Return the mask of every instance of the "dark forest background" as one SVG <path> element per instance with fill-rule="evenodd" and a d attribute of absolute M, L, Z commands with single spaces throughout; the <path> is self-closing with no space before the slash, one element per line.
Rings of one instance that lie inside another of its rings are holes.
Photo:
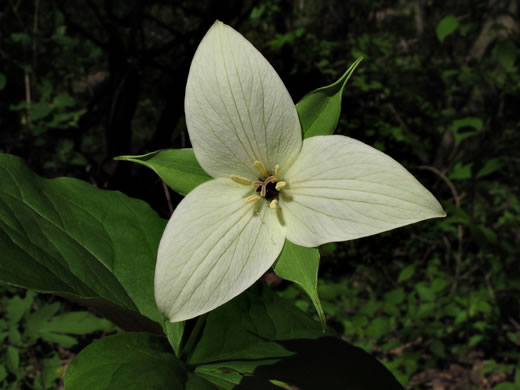
<path fill-rule="evenodd" d="M 359 55 L 365 58 L 346 87 L 338 133 L 353 137 L 386 152 L 407 167 L 443 204 L 449 216 L 352 242 L 322 246 L 319 289 L 330 328 L 380 358 L 409 389 L 520 389 L 520 198 L 520 75 L 518 71 L 520 39 L 520 0 L 460 0 L 447 2 L 428 0 L 248 0 L 244 1 L 106 0 L 0 0 L 0 152 L 22 156 L 34 171 L 45 177 L 74 176 L 103 189 L 118 190 L 145 200 L 166 219 L 170 215 L 168 197 L 174 205 L 181 197 L 167 191 L 159 178 L 145 167 L 112 159 L 117 155 L 142 154 L 159 149 L 190 147 L 184 120 L 184 92 L 189 66 L 198 43 L 216 18 L 239 30 L 266 56 L 284 81 L 295 102 L 311 90 L 334 82 Z M 58 389 L 65 365 L 89 341 L 113 329 L 91 317 L 93 325 L 70 340 L 27 334 L 34 317 L 49 322 L 73 308 L 67 302 L 0 285 L 0 388 Z M 296 287 L 276 280 L 268 279 L 285 295 L 313 316 L 313 306 Z M 15 320 L 14 330 L 2 332 L 2 324 Z"/>

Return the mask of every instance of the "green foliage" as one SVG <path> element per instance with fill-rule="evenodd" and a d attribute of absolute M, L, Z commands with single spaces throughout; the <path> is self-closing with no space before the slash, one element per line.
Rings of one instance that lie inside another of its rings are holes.
<path fill-rule="evenodd" d="M 140 202 L 124 197 L 119 193 L 94 189 L 85 183 L 70 179 L 48 180 L 33 174 L 17 156 L 1 155 L 0 160 L 5 179 L 2 184 L 3 234 L 14 239 L 4 241 L 3 252 L 16 261 L 3 264 L 2 277 L 8 282 L 62 295 L 88 303 L 92 298 L 101 298 L 90 305 L 97 310 L 103 309 L 105 302 L 111 302 L 116 309 L 103 313 L 127 328 L 146 329 L 160 333 L 162 320 L 154 305 L 150 304 L 153 268 L 149 252 L 155 248 L 165 223 Z M 199 318 L 188 336 L 184 337 L 185 324 L 165 325 L 161 337 L 145 333 L 129 333 L 105 338 L 92 344 L 82 351 L 67 370 L 66 385 L 70 388 L 141 388 L 145 386 L 152 388 L 174 387 L 213 388 L 227 382 L 226 388 L 252 380 L 266 388 L 275 380 L 298 385 L 308 382 L 301 377 L 300 366 L 312 356 L 334 348 L 340 356 L 353 362 L 346 371 L 331 368 L 333 363 L 323 359 L 314 369 L 319 375 L 330 376 L 333 382 L 358 384 L 367 389 L 378 389 L 383 384 L 389 388 L 401 389 L 400 385 L 382 365 L 363 351 L 335 338 L 318 338 L 322 333 L 318 324 L 288 301 L 284 301 L 271 289 L 257 286 L 225 305 Z M 29 314 L 24 330 L 31 341 L 40 339 L 70 348 L 76 344 L 75 335 L 91 332 L 108 326 L 108 322 L 93 319 L 85 312 L 58 314 L 59 303 L 42 305 L 34 314 Z M 11 344 L 7 346 L 5 357 L 7 370 L 19 377 L 20 358 L 17 346 L 23 342 L 17 328 L 8 331 Z M 14 299 L 7 306 L 7 324 L 21 320 L 33 300 L 29 294 L 25 299 Z M 308 288 L 316 289 L 317 253 L 293 246 L 288 254 L 315 262 L 309 273 L 313 275 L 313 282 L 305 281 L 306 272 L 301 279 Z M 157 323 L 128 321 L 124 311 L 138 311 Z M 135 231 L 122 228 L 131 215 L 131 222 L 140 226 Z M 148 375 L 134 375 L 143 366 Z M 199 376 L 187 371 L 186 366 L 194 367 Z M 16 271 L 15 266 L 24 267 L 24 272 Z M 378 374 L 372 377 L 365 374 L 370 371 Z M 118 225 L 111 225 L 112 218 Z"/>
<path fill-rule="evenodd" d="M 0 290 L 3 296 L 0 302 L 0 337 L 1 343 L 0 354 L 0 388 L 15 388 L 23 383 L 33 389 L 44 390 L 56 388 L 56 381 L 61 378 L 63 371 L 58 351 L 49 350 L 49 346 L 58 346 L 62 348 L 70 348 L 78 344 L 80 337 L 96 332 L 112 330 L 113 326 L 108 321 L 96 317 L 86 312 L 65 312 L 62 302 L 49 302 L 31 291 L 27 291 L 23 298 L 16 289 L 0 285 Z"/>
<path fill-rule="evenodd" d="M 245 388 L 274 389 L 273 382 L 313 388 L 327 377 L 330 385 L 341 386 L 348 382 L 355 388 L 370 390 L 384 387 L 388 389 L 402 389 L 382 365 L 361 350 L 332 337 L 317 338 L 321 335 L 320 327 L 289 302 L 280 298 L 268 288 L 257 286 L 232 301 L 210 313 L 198 323 L 204 323 L 194 335 L 198 340 L 196 344 L 184 351 L 185 361 L 179 359 L 174 356 L 165 339 L 145 333 L 129 333 L 106 337 L 93 343 L 82 351 L 71 364 L 65 376 L 65 386 L 72 389 L 105 389 L 109 384 L 111 389 L 129 389 L 177 387 L 196 390 L 203 389 L 222 389 Z M 136 378 L 133 373 L 137 370 L 142 373 Z"/>
<path fill-rule="evenodd" d="M 402 161 L 445 204 L 448 219 L 342 245 L 332 244 L 322 247 L 318 288 L 329 329 L 336 329 L 340 335 L 378 356 L 409 388 L 425 387 L 418 380 L 432 370 L 436 378 L 445 378 L 451 365 L 459 365 L 483 376 L 494 389 L 518 388 L 519 307 L 518 240 L 520 221 L 518 102 L 520 91 L 517 27 L 505 2 L 464 1 L 439 4 L 407 0 L 397 5 L 386 1 L 343 1 L 302 2 L 291 8 L 286 1 L 262 0 L 250 8 L 248 2 L 232 7 L 219 3 L 219 19 L 240 21 L 240 29 L 268 56 L 296 100 L 310 89 L 337 81 L 351 58 L 365 57 L 343 96 L 337 132 L 363 140 Z M 93 11 L 84 5 L 64 2 L 40 2 L 39 14 L 33 8 L 34 3 L 23 0 L 16 14 L 8 3 L 2 21 L 2 62 L 0 66 L 1 151 L 22 155 L 32 168 L 47 175 L 79 176 L 103 188 L 117 188 L 150 200 L 166 217 L 162 187 L 112 169 L 108 138 L 127 120 L 133 124 L 132 144 L 117 154 L 143 154 L 153 149 L 188 147 L 182 115 L 183 79 L 195 48 L 190 42 L 210 25 L 217 14 L 202 1 L 196 16 L 180 2 L 174 13 L 170 5 L 155 1 L 146 4 L 144 13 L 132 13 L 134 3 L 122 3 Z M 12 212 L 15 201 L 31 212 L 16 193 L 26 185 L 19 177 L 9 187 L 12 193 L 2 199 L 2 257 L 0 277 L 7 278 L 16 265 L 7 254 L 25 253 L 24 261 L 42 255 L 38 249 L 15 249 L 15 243 L 29 244 L 28 235 L 56 250 L 50 234 L 36 234 L 40 225 L 31 222 L 24 232 Z M 0 332 L 0 381 L 22 381 L 35 388 L 52 388 L 60 356 L 33 348 L 43 368 L 36 386 L 33 373 L 23 369 L 28 353 L 4 342 L 25 337 L 22 331 Z M 137 324 L 133 331 L 146 327 L 142 316 L 90 293 L 80 300 L 75 292 L 67 297 L 114 317 L 125 316 L 122 325 Z M 147 224 L 138 219 L 145 207 L 118 194 L 111 204 L 122 222 L 112 225 L 124 235 L 130 225 L 145 234 Z M 245 362 L 228 364 L 227 371 L 218 365 L 195 368 L 198 374 L 218 378 L 221 389 L 250 378 L 251 367 Z M 189 322 L 182 333 L 179 328 L 170 328 L 169 340 L 176 352 L 185 348 L 193 327 Z M 293 285 L 281 292 L 313 315 L 315 311 L 309 298 Z M 135 69 L 139 74 L 135 115 L 124 102 L 131 100 L 130 77 Z M 30 175 L 33 196 L 43 190 L 39 178 Z M 19 285 L 36 285 L 36 277 L 29 273 Z M 90 186 L 75 184 L 77 193 L 90 193 Z M 2 171 L 0 193 L 10 180 Z M 179 160 L 176 169 L 183 176 L 183 164 L 193 160 Z M 22 367 L 19 379 L 10 370 L 17 365 Z M 152 279 L 151 268 L 136 276 Z M 33 33 L 34 15 L 38 15 L 38 31 Z M 145 244 L 136 233 L 130 241 Z M 466 358 L 480 353 L 482 357 L 469 362 Z M 315 372 L 302 364 L 300 373 Z M 143 24 L 131 15 L 145 15 Z M 190 186 L 179 191 L 186 192 L 196 185 L 196 177 Z M 30 106 L 27 102 L 26 86 L 30 86 Z M 55 261 L 56 252 L 42 254 Z M 64 274 L 72 278 L 61 258 Z M 94 213 L 104 200 L 98 199 Z M 107 272 L 100 267 L 103 281 Z M 61 206 L 61 197 L 53 203 Z"/>

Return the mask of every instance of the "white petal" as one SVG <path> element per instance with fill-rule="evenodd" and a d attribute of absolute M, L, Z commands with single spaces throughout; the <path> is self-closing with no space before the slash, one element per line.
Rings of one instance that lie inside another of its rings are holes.
<path fill-rule="evenodd" d="M 287 229 L 287 239 L 301 246 L 313 247 L 328 242 L 348 240 L 375 234 L 426 219 L 445 216 L 442 207 L 432 194 L 424 187 L 403 167 L 390 157 L 363 143 L 344 136 L 321 136 L 308 138 L 304 141 L 301 154 L 285 175 L 288 185 L 283 191 L 280 204 Z"/>
<path fill-rule="evenodd" d="M 281 251 L 285 238 L 285 230 L 278 221 L 275 210 L 270 209 L 264 201 L 246 204 L 243 199 L 251 193 L 252 187 L 247 187 L 233 182 L 229 179 L 221 178 L 204 183 L 197 187 L 185 197 L 175 210 L 163 234 L 159 247 L 155 276 L 155 298 L 160 311 L 173 322 L 185 320 L 207 312 L 227 302 L 250 286 L 266 272 L 276 259 Z"/>
<path fill-rule="evenodd" d="M 278 163 L 284 170 L 293 162 L 301 148 L 302 140 L 300 124 L 295 106 L 285 86 L 275 71 L 265 58 L 240 34 L 227 25 L 217 21 L 210 29 L 201 42 L 192 61 L 186 89 L 185 106 L 187 127 L 196 157 L 203 169 L 214 177 L 226 177 L 230 175 L 238 175 L 255 179 L 259 175 L 253 165 L 254 160 L 260 161 L 270 173 Z"/>

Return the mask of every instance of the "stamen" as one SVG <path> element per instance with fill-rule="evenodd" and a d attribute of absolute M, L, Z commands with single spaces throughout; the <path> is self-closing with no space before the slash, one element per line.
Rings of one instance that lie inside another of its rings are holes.
<path fill-rule="evenodd" d="M 278 204 L 278 202 L 275 198 L 274 200 L 272 200 L 269 206 L 272 210 L 273 209 L 277 208 Z"/>
<path fill-rule="evenodd" d="M 276 179 L 278 179 L 280 175 L 280 165 L 278 164 L 276 164 L 274 168 L 274 177 L 275 175 Z"/>
<path fill-rule="evenodd" d="M 257 160 L 255 160 L 254 163 L 255 168 L 257 169 L 260 175 L 260 176 L 264 178 L 268 176 L 268 174 L 264 166 Z"/>
<path fill-rule="evenodd" d="M 267 185 L 267 184 L 276 182 L 276 178 L 273 176 L 269 176 L 264 182 L 265 185 Z"/>
<path fill-rule="evenodd" d="M 275 188 L 278 192 L 279 191 L 284 187 L 288 184 L 287 183 L 283 181 L 280 181 L 276 183 Z"/>
<path fill-rule="evenodd" d="M 261 196 L 257 195 L 251 195 L 246 198 L 245 199 L 245 203 L 252 203 L 257 201 L 261 199 Z"/>
<path fill-rule="evenodd" d="M 264 182 L 261 187 L 260 195 L 261 197 L 265 197 L 267 192 L 267 190 L 266 183 Z"/>
<path fill-rule="evenodd" d="M 251 180 L 248 179 L 240 176 L 232 175 L 229 177 L 235 182 L 239 184 L 246 185 L 250 185 L 252 184 Z"/>

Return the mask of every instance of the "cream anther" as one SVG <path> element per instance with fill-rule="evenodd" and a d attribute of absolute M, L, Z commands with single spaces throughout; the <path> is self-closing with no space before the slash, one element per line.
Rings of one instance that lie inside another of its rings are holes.
<path fill-rule="evenodd" d="M 287 184 L 287 183 L 283 181 L 280 181 L 276 183 L 275 188 L 277 191 L 281 191 L 281 189 L 285 187 Z"/>
<path fill-rule="evenodd" d="M 246 185 L 250 185 L 252 184 L 251 180 L 248 179 L 240 176 L 232 175 L 229 177 L 235 182 L 239 184 Z"/>
<path fill-rule="evenodd" d="M 280 175 L 280 165 L 278 164 L 276 164 L 274 168 L 274 175 L 276 179 L 278 179 Z"/>
<path fill-rule="evenodd" d="M 275 200 L 272 200 L 269 206 L 272 210 L 273 209 L 277 208 L 278 204 L 278 200 L 274 199 Z"/>
<path fill-rule="evenodd" d="M 251 195 L 245 198 L 245 203 L 252 203 L 257 201 L 261 199 L 262 197 L 258 195 Z"/>
<path fill-rule="evenodd" d="M 262 163 L 257 160 L 255 160 L 254 163 L 255 168 L 256 168 L 260 175 L 260 177 L 265 178 L 268 176 L 269 176 L 267 171 L 263 165 L 262 164 Z"/>

